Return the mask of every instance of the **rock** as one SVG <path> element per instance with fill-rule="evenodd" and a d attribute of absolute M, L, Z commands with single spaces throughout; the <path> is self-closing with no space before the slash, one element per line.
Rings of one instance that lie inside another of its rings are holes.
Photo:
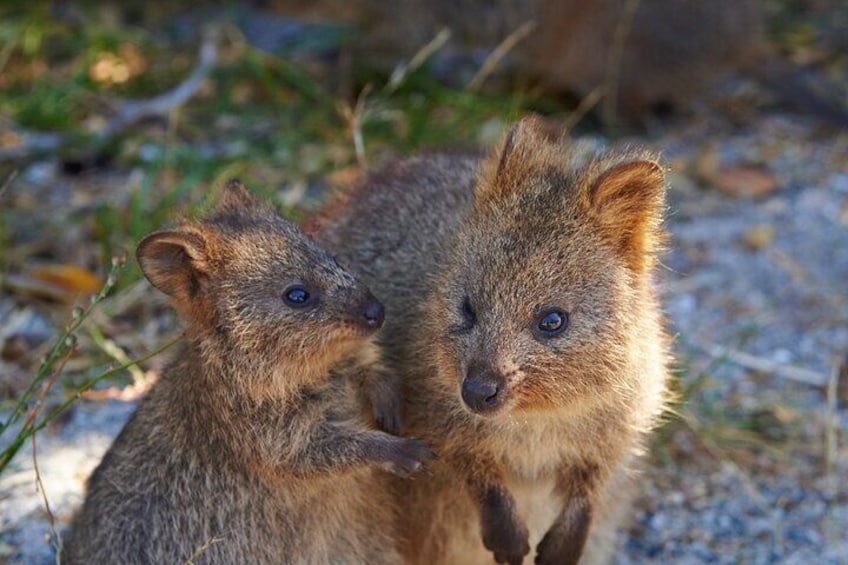
<path fill-rule="evenodd" d="M 752 250 L 759 250 L 768 246 L 773 242 L 776 234 L 775 228 L 770 224 L 757 224 L 744 234 L 742 238 L 743 243 Z"/>

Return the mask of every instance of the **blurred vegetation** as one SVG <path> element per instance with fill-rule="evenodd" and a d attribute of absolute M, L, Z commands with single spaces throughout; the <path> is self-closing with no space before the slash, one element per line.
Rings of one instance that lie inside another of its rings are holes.
<path fill-rule="evenodd" d="M 259 185 L 318 176 L 354 163 L 350 117 L 343 109 L 355 106 L 359 92 L 369 92 L 359 123 L 370 156 L 387 151 L 404 153 L 421 146 L 476 145 L 480 128 L 491 119 L 510 120 L 535 102 L 527 94 L 486 95 L 446 89 L 428 77 L 427 72 L 413 72 L 400 87 L 388 90 L 381 76 L 366 85 L 336 58 L 346 38 L 330 24 L 324 32 L 326 40 L 311 53 L 287 48 L 268 53 L 252 46 L 240 33 L 237 26 L 220 17 L 224 9 L 215 16 L 224 31 L 221 57 L 212 76 L 198 96 L 170 117 L 166 128 L 135 128 L 96 157 L 116 165 L 198 172 L 205 181 L 224 173 L 255 174 Z M 108 114 L 110 100 L 154 97 L 178 83 L 195 65 L 201 24 L 211 16 L 201 9 L 167 23 L 147 20 L 140 13 L 131 17 L 113 5 L 105 7 L 67 7 L 37 1 L 26 8 L 4 8 L 0 14 L 0 114 L 3 120 L 33 130 L 61 131 L 79 135 L 82 143 Z M 63 152 L 67 161 L 86 151 L 84 145 Z M 304 37 L 316 33 L 313 28 L 303 27 Z M 7 137 L 3 145 L 15 143 Z"/>
<path fill-rule="evenodd" d="M 294 41 L 273 52 L 259 50 L 244 39 L 235 23 L 241 13 L 235 5 L 223 9 L 197 8 L 180 12 L 174 8 L 36 2 L 0 9 L 0 147 L 21 143 L 17 130 L 61 132 L 75 141 L 60 149 L 62 171 L 74 173 L 93 168 L 141 169 L 142 174 L 121 207 L 109 202 L 96 207 L 94 221 L 102 264 L 185 207 L 190 211 L 206 206 L 225 177 L 238 176 L 261 195 L 274 198 L 290 215 L 295 212 L 277 198 L 287 187 L 322 185 L 332 172 L 342 181 L 355 177 L 357 158 L 352 138 L 355 133 L 364 139 L 364 158 L 369 164 L 422 147 L 473 147 L 494 139 L 502 124 L 541 102 L 528 94 L 482 94 L 444 88 L 428 76 L 425 66 L 412 72 L 397 88 L 386 88 L 386 77 L 373 77 L 370 83 L 342 63 L 340 54 L 349 35 L 331 25 L 300 30 L 303 41 Z M 119 101 L 152 98 L 179 84 L 196 64 L 202 24 L 214 19 L 222 29 L 219 59 L 211 76 L 191 102 L 173 110 L 166 119 L 129 128 L 107 144 L 98 144 L 95 132 L 109 119 Z M 0 179 L 23 167 L 21 161 L 0 163 Z"/>

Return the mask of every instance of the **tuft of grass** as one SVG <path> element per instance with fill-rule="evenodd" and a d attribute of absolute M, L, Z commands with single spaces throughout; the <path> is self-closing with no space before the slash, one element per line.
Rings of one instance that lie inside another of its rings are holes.
<path fill-rule="evenodd" d="M 46 396 L 63 373 L 66 362 L 77 352 L 77 334 L 85 322 L 101 307 L 117 284 L 119 273 L 126 259 L 115 259 L 102 289 L 92 299 L 88 308 L 76 308 L 72 311 L 71 320 L 53 344 L 25 391 L 21 394 L 4 421 L 0 425 L 0 436 L 15 430 L 8 444 L 0 449 L 0 475 L 5 470 L 24 443 L 58 417 L 79 399 L 80 395 L 104 380 L 112 379 L 160 354 L 180 340 L 181 335 L 140 358 L 110 365 L 96 372 L 94 376 L 75 386 L 58 405 L 47 411 Z"/>
<path fill-rule="evenodd" d="M 764 454 L 777 463 L 787 461 L 790 451 L 810 447 L 804 444 L 801 411 L 788 403 L 780 403 L 775 400 L 741 404 L 733 402 L 733 397 L 720 396 L 716 389 L 716 376 L 729 361 L 721 358 L 712 358 L 703 368 L 695 369 L 692 356 L 682 356 L 672 382 L 672 396 L 674 400 L 664 416 L 664 422 L 651 438 L 651 452 L 655 461 L 666 467 L 673 467 L 678 458 L 688 458 L 705 455 L 717 460 L 730 461 L 744 466 L 749 463 L 752 455 Z"/>

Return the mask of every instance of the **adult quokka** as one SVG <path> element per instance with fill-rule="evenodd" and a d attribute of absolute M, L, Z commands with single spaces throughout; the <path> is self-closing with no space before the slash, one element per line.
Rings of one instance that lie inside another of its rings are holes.
<path fill-rule="evenodd" d="M 631 475 L 648 432 L 655 426 L 667 399 L 669 341 L 664 332 L 652 274 L 664 236 L 661 224 L 665 206 L 665 175 L 654 154 L 635 148 L 595 152 L 567 139 L 553 139 L 538 120 L 530 118 L 515 125 L 489 157 L 434 155 L 410 159 L 388 167 L 327 211 L 317 238 L 382 298 L 392 314 L 380 335 L 389 363 L 401 375 L 407 433 L 425 440 L 439 456 L 428 472 L 407 483 L 396 482 L 396 503 L 402 510 L 399 531 L 406 563 L 520 563 L 532 552 L 537 563 L 603 562 L 611 556 L 615 532 L 635 489 Z"/>

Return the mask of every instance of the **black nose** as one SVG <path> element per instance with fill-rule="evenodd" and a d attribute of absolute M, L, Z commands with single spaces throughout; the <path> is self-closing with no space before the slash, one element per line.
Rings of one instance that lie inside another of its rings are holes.
<path fill-rule="evenodd" d="M 367 302 L 363 311 L 363 315 L 366 325 L 371 328 L 378 329 L 382 326 L 384 319 L 384 308 L 380 302 L 372 298 Z"/>
<path fill-rule="evenodd" d="M 495 380 L 488 378 L 480 378 L 469 375 L 463 381 L 461 391 L 461 395 L 463 400 L 470 409 L 481 414 L 492 410 L 498 406 L 501 402 L 502 397 L 501 393 L 501 387 Z"/>

